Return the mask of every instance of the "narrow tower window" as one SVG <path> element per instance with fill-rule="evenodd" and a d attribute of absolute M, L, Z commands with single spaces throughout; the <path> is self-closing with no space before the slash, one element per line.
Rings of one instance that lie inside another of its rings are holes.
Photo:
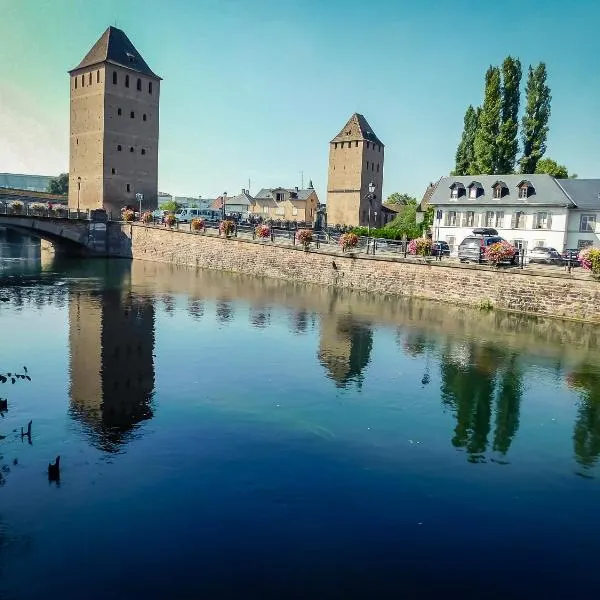
<path fill-rule="evenodd" d="M 125 87 L 129 88 L 129 75 L 126 75 L 125 80 Z"/>
<path fill-rule="evenodd" d="M 134 151 L 134 147 L 130 147 L 130 153 L 133 153 Z"/>
<path fill-rule="evenodd" d="M 113 71 L 112 81 L 116 86 L 117 82 L 117 72 L 115 71 Z"/>
<path fill-rule="evenodd" d="M 92 74 L 90 71 L 88 79 L 88 84 L 91 85 L 92 85 Z"/>
<path fill-rule="evenodd" d="M 130 192 L 130 185 L 128 182 L 126 185 L 126 191 L 129 192 Z"/>
<path fill-rule="evenodd" d="M 148 90 L 149 94 L 152 94 L 152 84 L 151 80 L 148 84 Z"/>
<path fill-rule="evenodd" d="M 137 90 L 140 91 L 142 90 L 142 82 L 140 78 L 138 78 L 137 81 Z"/>
<path fill-rule="evenodd" d="M 121 152 L 120 151 L 122 150 L 122 146 L 121 145 L 117 145 L 117 151 Z"/>
<path fill-rule="evenodd" d="M 134 111 L 131 111 L 130 114 L 130 118 L 134 119 L 133 118 L 135 117 L 135 115 Z"/>
<path fill-rule="evenodd" d="M 115 168 L 111 168 L 111 174 L 114 174 L 112 175 L 116 174 L 116 172 Z"/>
<path fill-rule="evenodd" d="M 146 154 L 146 150 L 143 148 L 142 147 L 141 154 L 144 155 Z"/>
<path fill-rule="evenodd" d="M 74 86 L 76 90 L 78 86 L 78 79 L 76 76 L 74 79 Z"/>
<path fill-rule="evenodd" d="M 86 76 L 82 75 L 81 78 L 81 83 L 83 88 L 85 85 L 85 81 L 84 77 Z"/>
<path fill-rule="evenodd" d="M 147 121 L 147 116 L 144 112 L 143 117 L 143 121 Z"/>
<path fill-rule="evenodd" d="M 100 72 L 101 71 L 97 70 L 96 77 L 96 82 L 99 83 L 100 83 Z"/>
<path fill-rule="evenodd" d="M 120 108 L 118 108 L 117 112 L 118 116 L 121 116 L 122 114 L 122 109 Z"/>

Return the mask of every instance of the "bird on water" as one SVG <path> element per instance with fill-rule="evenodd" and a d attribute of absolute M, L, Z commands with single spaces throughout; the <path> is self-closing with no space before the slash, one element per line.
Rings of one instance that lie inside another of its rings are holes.
<path fill-rule="evenodd" d="M 59 481 L 60 477 L 60 456 L 57 456 L 54 463 L 49 463 L 48 468 L 48 477 L 49 481 Z"/>

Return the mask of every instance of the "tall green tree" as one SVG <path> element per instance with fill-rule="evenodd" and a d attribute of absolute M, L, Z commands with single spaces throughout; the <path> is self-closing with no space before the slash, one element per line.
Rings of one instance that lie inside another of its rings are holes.
<path fill-rule="evenodd" d="M 523 147 L 523 155 L 520 160 L 520 167 L 521 173 L 535 173 L 538 163 L 545 153 L 549 119 L 551 111 L 551 95 L 550 90 L 546 82 L 547 74 L 545 63 L 540 62 L 535 68 L 529 66 L 528 78 L 526 86 L 526 102 L 525 113 L 522 119 L 521 130 L 521 135 Z"/>
<path fill-rule="evenodd" d="M 570 177 L 574 178 L 578 176 L 575 174 L 569 175 L 567 167 L 558 163 L 550 158 L 544 158 L 539 160 L 536 167 L 535 173 L 542 174 L 549 174 L 557 178 L 565 179 Z"/>
<path fill-rule="evenodd" d="M 498 155 L 497 160 L 496 173 L 503 174 L 509 174 L 514 172 L 518 149 L 518 119 L 520 100 L 520 85 L 522 74 L 521 64 L 519 59 L 509 56 L 504 59 L 502 67 L 502 101 L 500 130 L 497 140 L 497 149 Z"/>
<path fill-rule="evenodd" d="M 498 165 L 498 153 L 497 140 L 500 130 L 502 101 L 500 68 L 490 66 L 485 77 L 485 93 L 482 107 L 475 136 L 474 149 L 476 172 L 483 174 L 492 174 L 497 173 Z"/>
<path fill-rule="evenodd" d="M 456 152 L 455 163 L 455 168 L 452 175 L 466 175 L 475 173 L 475 164 L 474 146 L 480 109 L 476 109 L 470 104 L 466 111 L 464 119 L 464 126 L 462 136 Z"/>
<path fill-rule="evenodd" d="M 388 197 L 385 203 L 386 204 L 402 205 L 417 204 L 417 200 L 413 197 L 408 194 L 404 193 L 394 192 Z"/>
<path fill-rule="evenodd" d="M 47 191 L 52 194 L 65 195 L 68 193 L 69 179 L 69 173 L 63 173 L 56 177 L 51 179 L 48 185 Z"/>

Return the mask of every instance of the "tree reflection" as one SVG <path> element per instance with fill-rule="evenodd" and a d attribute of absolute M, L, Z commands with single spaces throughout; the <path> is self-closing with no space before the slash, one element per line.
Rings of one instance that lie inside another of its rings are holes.
<path fill-rule="evenodd" d="M 516 354 L 509 355 L 492 344 L 480 345 L 470 343 L 457 358 L 447 347 L 441 362 L 441 386 L 442 402 L 453 410 L 457 421 L 451 443 L 456 447 L 465 449 L 469 455 L 469 461 L 478 462 L 485 460 L 491 428 L 492 404 L 495 397 L 495 423 L 493 449 L 503 454 L 507 453 L 518 428 L 522 390 L 522 374 L 517 364 Z"/>
<path fill-rule="evenodd" d="M 578 463 L 587 470 L 596 464 L 600 455 L 600 375 L 597 365 L 584 364 L 575 371 L 569 374 L 567 378 L 568 385 L 579 392 L 580 398 L 580 403 L 575 424 L 573 437 L 575 457 Z"/>
<path fill-rule="evenodd" d="M 232 304 L 228 301 L 222 301 L 217 302 L 216 309 L 216 314 L 218 321 L 224 324 L 230 322 L 234 316 Z"/>
<path fill-rule="evenodd" d="M 271 318 L 269 309 L 266 307 L 250 307 L 250 321 L 253 326 L 257 328 L 264 328 L 268 326 Z"/>
<path fill-rule="evenodd" d="M 190 299 L 188 303 L 188 312 L 195 320 L 199 320 L 203 317 L 205 310 L 203 301 Z"/>
<path fill-rule="evenodd" d="M 303 309 L 295 312 L 292 317 L 292 330 L 296 333 L 302 333 L 306 332 L 308 325 L 308 312 Z"/>

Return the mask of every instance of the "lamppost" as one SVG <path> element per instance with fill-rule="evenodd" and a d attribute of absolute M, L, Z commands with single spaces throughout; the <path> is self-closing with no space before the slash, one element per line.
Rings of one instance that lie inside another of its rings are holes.
<path fill-rule="evenodd" d="M 82 177 L 78 176 L 77 181 L 78 186 L 77 199 L 77 218 L 79 218 L 80 206 L 80 196 L 81 182 L 81 178 Z"/>
<path fill-rule="evenodd" d="M 139 220 L 141 221 L 142 212 L 142 208 L 143 194 L 141 193 L 136 193 L 136 199 L 138 200 L 139 204 Z"/>
<path fill-rule="evenodd" d="M 367 254 L 369 250 L 370 227 L 371 223 L 371 214 L 372 202 L 375 197 L 375 190 L 376 188 L 373 182 L 370 182 L 368 188 L 368 193 L 365 198 L 369 201 L 368 214 L 368 222 L 367 245 Z M 375 218 L 377 213 L 375 211 Z"/>
<path fill-rule="evenodd" d="M 226 200 L 227 192 L 224 192 L 222 198 L 222 220 L 225 220 L 226 212 Z"/>

